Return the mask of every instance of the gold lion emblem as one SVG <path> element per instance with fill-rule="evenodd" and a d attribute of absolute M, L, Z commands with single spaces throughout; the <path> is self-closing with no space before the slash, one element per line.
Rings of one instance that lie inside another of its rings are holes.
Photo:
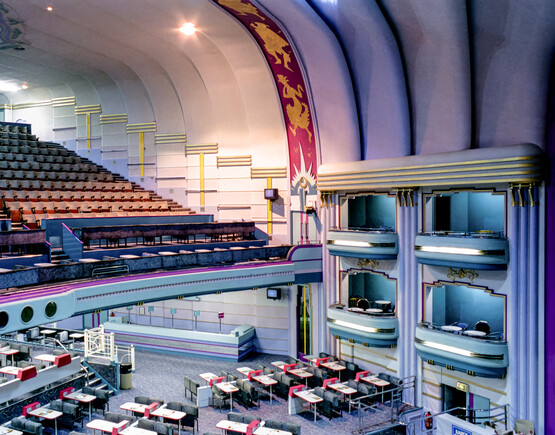
<path fill-rule="evenodd" d="M 289 43 L 274 31 L 270 29 L 268 25 L 263 23 L 256 22 L 251 24 L 251 26 L 262 39 L 264 42 L 264 47 L 268 54 L 274 57 L 276 64 L 281 64 L 282 62 L 279 56 L 283 58 L 283 64 L 285 68 L 291 71 L 293 70 L 289 66 L 291 59 L 290 55 L 285 51 L 285 47 L 289 47 Z"/>

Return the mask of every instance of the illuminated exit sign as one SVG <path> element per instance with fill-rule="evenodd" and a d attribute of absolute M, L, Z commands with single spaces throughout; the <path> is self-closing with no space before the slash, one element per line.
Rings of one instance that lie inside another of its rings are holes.
<path fill-rule="evenodd" d="M 463 392 L 468 392 L 469 388 L 468 384 L 463 383 L 461 382 L 457 382 L 456 385 L 456 389 Z"/>

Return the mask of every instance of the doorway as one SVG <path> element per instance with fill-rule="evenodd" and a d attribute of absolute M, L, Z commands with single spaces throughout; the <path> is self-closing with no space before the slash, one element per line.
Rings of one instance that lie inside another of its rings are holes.
<path fill-rule="evenodd" d="M 312 326 L 311 322 L 312 316 L 311 291 L 310 285 L 297 285 L 297 292 L 296 316 L 297 322 L 297 356 L 300 357 L 306 355 L 311 354 L 312 350 Z"/>

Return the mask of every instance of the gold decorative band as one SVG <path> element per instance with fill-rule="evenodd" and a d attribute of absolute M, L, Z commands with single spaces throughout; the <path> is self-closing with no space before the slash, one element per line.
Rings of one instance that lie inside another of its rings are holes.
<path fill-rule="evenodd" d="M 77 115 L 94 114 L 98 114 L 102 113 L 101 105 L 85 105 L 83 106 L 76 106 L 75 109 L 75 114 Z"/>
<path fill-rule="evenodd" d="M 127 132 L 128 134 L 146 132 L 155 132 L 157 129 L 156 121 L 145 123 L 127 124 Z"/>
<path fill-rule="evenodd" d="M 260 178 L 266 178 L 270 177 L 275 178 L 287 178 L 287 168 L 283 167 L 279 168 L 251 168 L 251 179 Z"/>
<path fill-rule="evenodd" d="M 76 99 L 73 95 L 72 97 L 52 98 L 52 106 L 55 107 L 73 106 L 76 105 Z"/>
<path fill-rule="evenodd" d="M 202 154 L 216 154 L 218 151 L 218 143 L 208 143 L 204 144 L 186 144 L 185 149 L 187 155 Z"/>
<path fill-rule="evenodd" d="M 169 144 L 173 144 L 186 143 L 187 139 L 187 137 L 186 133 L 180 133 L 176 134 L 156 134 L 154 139 L 156 145 Z"/>
<path fill-rule="evenodd" d="M 45 101 L 33 102 L 32 102 L 17 104 L 12 105 L 12 109 L 15 110 L 19 110 L 23 109 L 40 107 L 51 106 L 52 104 L 52 100 L 43 100 Z"/>
<path fill-rule="evenodd" d="M 252 158 L 251 154 L 246 156 L 217 156 L 217 167 L 240 166 L 252 166 Z"/>
<path fill-rule="evenodd" d="M 129 122 L 128 121 L 128 117 L 127 114 L 111 114 L 109 115 L 100 115 L 100 124 L 125 123 Z"/>

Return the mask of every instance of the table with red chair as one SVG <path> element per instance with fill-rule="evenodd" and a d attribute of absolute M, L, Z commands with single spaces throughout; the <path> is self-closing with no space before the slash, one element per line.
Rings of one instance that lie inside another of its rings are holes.
<path fill-rule="evenodd" d="M 206 383 L 208 385 L 213 379 L 218 378 L 218 375 L 215 374 L 210 372 L 206 372 L 208 373 L 203 373 L 199 375 Z"/>
<path fill-rule="evenodd" d="M 96 398 L 96 396 L 82 393 L 80 392 L 71 392 L 71 393 L 63 395 L 62 398 L 63 399 L 73 400 L 79 402 L 79 403 L 88 404 L 89 408 L 89 421 L 92 417 L 92 403 Z"/>
<path fill-rule="evenodd" d="M 272 403 L 272 399 L 273 395 L 272 389 L 273 385 L 278 384 L 277 380 L 273 379 L 271 376 L 263 374 L 263 370 L 258 370 L 254 371 L 251 371 L 248 376 L 248 380 L 253 380 L 265 386 L 269 386 L 270 400 L 270 404 Z"/>
<path fill-rule="evenodd" d="M 14 365 L 14 355 L 20 352 L 16 349 L 6 348 L 8 349 L 4 349 L 0 350 L 0 354 L 3 355 L 7 356 L 11 356 L 12 361 L 12 365 Z"/>
<path fill-rule="evenodd" d="M 23 435 L 23 432 L 16 430 L 6 426 L 0 426 L 0 435 Z"/>
<path fill-rule="evenodd" d="M 316 404 L 323 401 L 323 398 L 315 394 L 311 390 L 307 390 L 307 387 L 303 385 L 297 385 L 289 388 L 289 398 L 288 402 L 289 412 L 290 415 L 296 414 L 302 411 L 302 405 L 298 403 L 295 399 L 296 398 L 302 399 L 306 403 L 313 407 L 314 417 L 314 423 L 317 419 L 317 413 Z"/>
<path fill-rule="evenodd" d="M 238 372 L 242 374 L 244 378 L 247 378 L 249 373 L 254 370 L 248 367 L 240 367 L 236 369 Z"/>
<path fill-rule="evenodd" d="M 377 387 L 377 388 L 381 388 L 382 398 L 383 403 L 383 399 L 384 387 L 390 386 L 390 382 L 384 380 L 380 378 L 375 375 L 368 375 L 370 376 L 366 376 L 360 377 L 360 380 L 371 384 Z"/>
<path fill-rule="evenodd" d="M 328 361 L 326 362 L 322 362 L 318 365 L 327 369 L 338 372 L 338 377 L 340 381 L 341 379 L 341 371 L 345 370 L 347 366 L 344 366 L 336 362 L 332 361 Z"/>
<path fill-rule="evenodd" d="M 219 390 L 225 393 L 229 394 L 230 400 L 230 411 L 234 410 L 233 409 L 233 393 L 239 391 L 239 388 L 238 388 L 230 382 L 219 382 L 214 384 Z"/>
<path fill-rule="evenodd" d="M 185 412 L 174 410 L 169 409 L 165 407 L 161 407 L 150 411 L 150 415 L 176 421 L 178 422 L 178 433 L 181 433 L 181 420 L 186 416 Z"/>
<path fill-rule="evenodd" d="M 86 424 L 86 427 L 93 430 L 94 433 L 97 430 L 115 435 L 122 432 L 127 426 L 131 422 L 124 420 L 118 423 L 114 422 L 111 422 L 99 419 L 96 419 Z"/>
<path fill-rule="evenodd" d="M 357 390 L 349 386 L 344 383 L 338 382 L 340 380 L 337 378 L 331 378 L 324 380 L 323 389 L 329 388 L 343 395 L 344 401 L 348 399 L 349 407 L 349 414 L 351 411 L 351 402 L 350 395 L 357 393 Z"/>
<path fill-rule="evenodd" d="M 24 406 L 24 412 L 26 416 L 29 415 L 42 419 L 50 420 L 54 420 L 55 435 L 57 435 L 57 419 L 63 415 L 63 412 L 57 411 L 40 406 L 38 402 L 34 402 L 39 406 L 33 407 L 34 404 L 28 405 L 27 410 Z"/>

